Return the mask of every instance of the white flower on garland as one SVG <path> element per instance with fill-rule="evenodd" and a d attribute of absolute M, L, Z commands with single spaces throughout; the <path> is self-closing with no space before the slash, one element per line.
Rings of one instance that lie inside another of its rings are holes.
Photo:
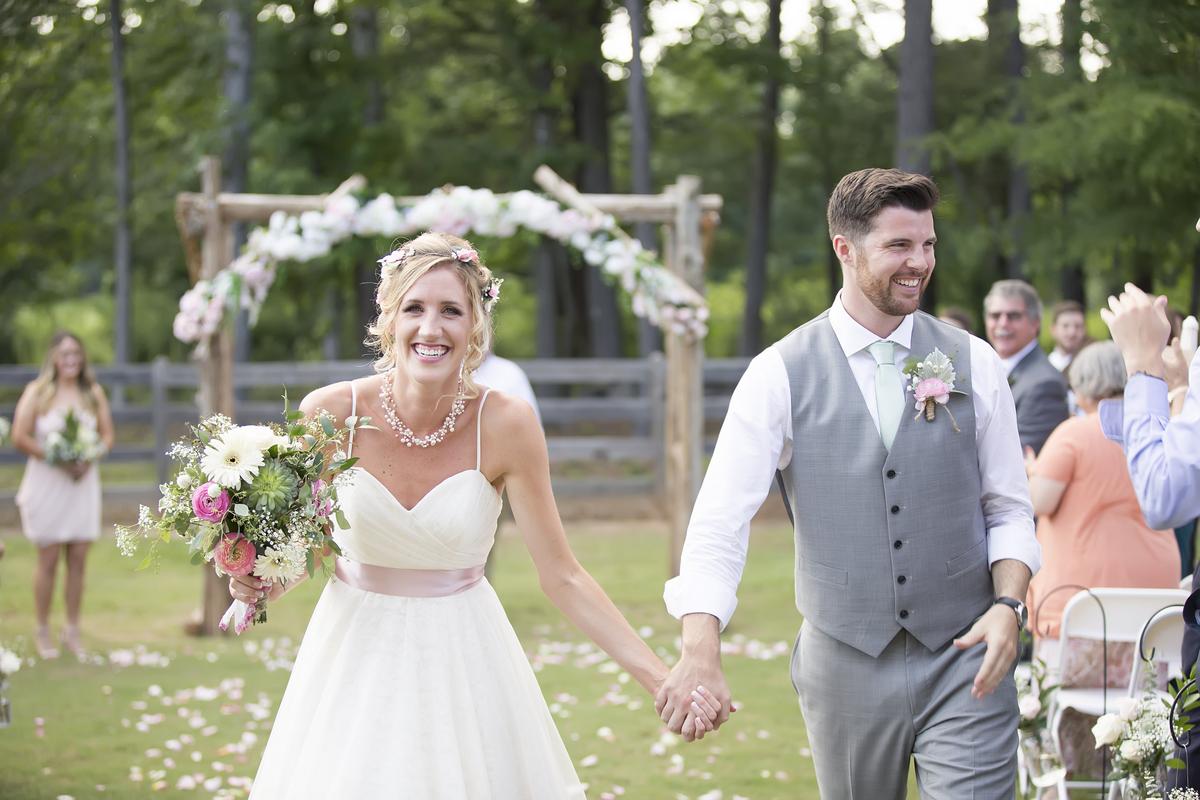
<path fill-rule="evenodd" d="M 248 481 L 254 477 L 264 462 L 263 450 L 258 445 L 258 437 L 253 433 L 247 434 L 238 428 L 233 428 L 210 442 L 201 459 L 201 468 L 208 479 L 226 488 L 236 488 L 244 480 Z"/>
<path fill-rule="evenodd" d="M 407 209 L 399 208 L 391 195 L 382 194 L 362 205 L 350 195 L 332 197 L 324 209 L 293 216 L 275 211 L 266 227 L 252 230 L 242 255 L 210 281 L 200 281 L 182 297 L 172 329 L 179 340 L 197 343 L 197 355 L 204 355 L 209 338 L 217 331 L 227 310 L 239 307 L 247 310 L 253 325 L 274 280 L 279 261 L 307 261 L 326 255 L 338 241 L 352 235 L 391 237 L 407 236 L 426 229 L 464 235 L 474 232 L 482 235 L 506 237 L 523 228 L 552 238 L 576 251 L 588 263 L 619 283 L 632 297 L 633 313 L 670 332 L 700 338 L 707 334 L 708 309 L 699 295 L 663 266 L 635 240 L 619 234 L 615 219 L 606 215 L 588 215 L 530 191 L 521 190 L 502 197 L 486 189 L 459 187 L 435 190 Z"/>

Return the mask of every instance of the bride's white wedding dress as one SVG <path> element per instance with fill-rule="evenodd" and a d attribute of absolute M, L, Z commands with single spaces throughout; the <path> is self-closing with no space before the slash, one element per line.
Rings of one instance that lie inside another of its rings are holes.
<path fill-rule="evenodd" d="M 494 590 L 483 576 L 483 566 L 493 543 L 502 499 L 479 469 L 479 437 L 477 432 L 477 467 L 448 476 L 411 508 L 405 508 L 372 474 L 359 467 L 352 468 L 353 482 L 338 492 L 350 528 L 334 532 L 343 555 L 312 614 L 250 795 L 258 800 L 403 798 L 407 800 L 551 800 L 584 798 L 584 792 L 525 655 Z"/>

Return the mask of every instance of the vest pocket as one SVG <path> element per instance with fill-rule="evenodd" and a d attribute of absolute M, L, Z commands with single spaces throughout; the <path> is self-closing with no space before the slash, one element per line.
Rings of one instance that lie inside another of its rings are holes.
<path fill-rule="evenodd" d="M 848 581 L 848 574 L 846 570 L 841 569 L 805 558 L 806 559 L 802 559 L 805 573 L 819 580 L 837 585 L 846 585 Z"/>
<path fill-rule="evenodd" d="M 987 541 L 986 537 L 964 552 L 946 562 L 948 577 L 954 577 L 982 563 L 986 564 L 987 556 Z"/>

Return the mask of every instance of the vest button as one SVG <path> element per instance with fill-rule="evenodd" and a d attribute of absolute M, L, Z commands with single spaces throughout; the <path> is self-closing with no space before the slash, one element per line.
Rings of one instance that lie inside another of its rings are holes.
<path fill-rule="evenodd" d="M 907 580 L 907 577 L 903 575 L 899 575 L 897 579 L 897 583 L 901 585 L 905 584 Z"/>
<path fill-rule="evenodd" d="M 901 609 L 898 616 L 902 619 L 907 619 L 909 615 L 909 611 L 905 609 Z"/>
<path fill-rule="evenodd" d="M 890 512 L 893 514 L 898 514 L 901 508 L 897 505 L 892 505 L 890 508 Z"/>
<path fill-rule="evenodd" d="M 894 540 L 893 545 L 894 549 L 898 550 L 902 548 L 904 543 L 900 540 Z"/>
<path fill-rule="evenodd" d="M 889 469 L 886 473 L 887 478 L 891 479 L 895 478 L 897 473 L 894 469 Z"/>

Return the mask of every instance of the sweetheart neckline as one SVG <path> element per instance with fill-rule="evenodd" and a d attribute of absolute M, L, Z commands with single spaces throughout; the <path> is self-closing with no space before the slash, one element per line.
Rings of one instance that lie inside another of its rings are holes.
<path fill-rule="evenodd" d="M 389 489 L 372 473 L 363 467 L 355 465 L 348 471 L 358 471 L 370 477 L 373 483 L 379 487 L 393 502 L 397 507 L 410 514 L 415 512 L 423 503 L 441 487 L 450 481 L 464 474 L 476 474 L 482 478 L 497 500 L 502 501 L 502 497 L 495 487 L 481 470 L 477 468 L 468 468 L 452 474 L 441 480 L 432 487 L 411 507 L 405 506 L 393 492 Z"/>

